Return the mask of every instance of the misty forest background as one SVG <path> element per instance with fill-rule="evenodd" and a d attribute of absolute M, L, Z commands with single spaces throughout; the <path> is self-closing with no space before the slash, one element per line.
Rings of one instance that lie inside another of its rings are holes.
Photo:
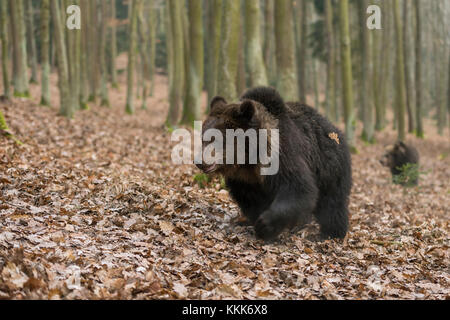
<path fill-rule="evenodd" d="M 278 88 L 284 98 L 311 104 L 333 121 L 345 123 L 347 136 L 353 148 L 356 123 L 363 122 L 362 140 L 374 142 L 374 132 L 384 129 L 390 122 L 398 131 L 398 138 L 405 141 L 406 131 L 423 138 L 423 118 L 434 118 L 440 135 L 448 123 L 450 58 L 450 5 L 446 0 L 426 1 L 371 1 L 367 0 L 341 1 L 324 0 L 310 1 L 273 0 L 221 1 L 170 1 L 148 0 L 124 1 L 41 1 L 37 0 L 11 1 L 2 0 L 1 10 L 3 90 L 5 98 L 29 96 L 29 84 L 41 83 L 43 105 L 50 104 L 49 73 L 58 70 L 61 114 L 71 118 L 77 110 L 87 108 L 88 103 L 99 101 L 102 106 L 109 106 L 109 92 L 118 86 L 117 72 L 127 72 L 127 96 L 126 113 L 134 113 L 137 98 L 142 99 L 142 108 L 147 108 L 146 98 L 154 93 L 154 73 L 162 73 L 168 76 L 168 98 L 170 103 L 166 123 L 170 127 L 202 119 L 201 91 L 207 91 L 207 101 L 219 94 L 232 102 L 249 87 L 268 85 Z M 66 9 L 71 3 L 81 7 L 81 30 L 66 29 Z M 369 30 L 366 26 L 370 15 L 365 11 L 373 3 L 381 8 L 381 29 Z M 128 54 L 127 70 L 117 70 L 116 57 L 124 52 Z M 388 120 L 390 109 L 394 117 Z M 43 70 L 38 77 L 39 65 Z"/>
<path fill-rule="evenodd" d="M 1 77 L 0 87 L 0 299 L 384 299 L 446 299 L 450 298 L 449 254 L 450 162 L 450 0 L 41 0 L 0 0 Z M 315 223 L 284 233 L 276 243 L 265 244 L 255 238 L 253 228 L 239 225 L 239 211 L 219 178 L 206 176 L 192 165 L 175 166 L 171 160 L 171 130 L 181 126 L 190 128 L 195 120 L 205 119 L 209 101 L 218 94 L 234 102 L 247 88 L 266 84 L 277 88 L 285 100 L 297 100 L 311 105 L 344 130 L 352 150 L 353 186 L 350 202 L 351 229 L 345 241 L 317 241 L 318 228 Z M 386 146 L 400 139 L 414 145 L 420 152 L 419 185 L 407 188 L 393 184 L 390 172 L 379 163 Z M 381 30 L 368 30 L 368 5 L 377 5 L 381 10 Z M 76 11 L 65 11 L 72 4 L 81 8 L 81 30 L 67 28 Z"/>

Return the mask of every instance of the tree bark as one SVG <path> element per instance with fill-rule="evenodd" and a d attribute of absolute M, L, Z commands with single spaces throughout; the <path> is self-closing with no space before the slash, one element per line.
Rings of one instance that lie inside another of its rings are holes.
<path fill-rule="evenodd" d="M 243 31 L 239 33 L 238 39 L 239 43 L 238 48 L 241 50 L 238 50 L 238 68 L 236 82 L 236 90 L 238 96 L 243 93 L 246 89 L 247 85 L 246 78 L 246 63 L 245 58 L 246 60 L 245 39 L 245 33 L 244 31 L 245 27 L 244 23 L 243 18 L 239 12 L 239 29 Z M 241 10 L 244 11 L 246 10 Z"/>
<path fill-rule="evenodd" d="M 208 96 L 208 101 L 211 101 L 216 94 L 217 89 L 217 85 L 219 62 L 220 47 L 221 35 L 222 13 L 222 0 L 208 0 L 208 14 L 207 35 L 208 39 L 207 43 L 208 61 L 208 71 L 206 74 L 207 79 L 206 88 Z M 209 102 L 207 106 L 207 111 L 209 111 Z"/>
<path fill-rule="evenodd" d="M 0 36 L 2 48 L 2 72 L 4 92 L 3 94 L 5 98 L 9 100 L 11 97 L 11 93 L 9 71 L 9 51 L 8 53 L 9 46 L 8 31 L 7 22 L 8 0 L 0 0 Z"/>
<path fill-rule="evenodd" d="M 346 127 L 345 130 L 348 144 L 352 152 L 356 152 L 355 139 L 354 139 L 356 123 L 353 105 L 353 90 L 352 86 L 353 82 L 352 72 L 350 39 L 348 11 L 348 0 L 340 0 L 339 3 L 340 30 L 341 46 L 341 62 L 342 72 L 343 96 L 344 118 Z"/>
<path fill-rule="evenodd" d="M 89 22 L 88 26 L 89 30 L 89 43 L 88 47 L 89 53 L 89 58 L 88 58 L 90 70 L 89 75 L 90 73 L 90 87 L 89 102 L 95 102 L 97 98 L 99 83 L 99 48 L 97 34 L 98 36 L 98 23 L 97 0 L 88 0 L 89 8 Z"/>
<path fill-rule="evenodd" d="M 129 114 L 133 114 L 135 110 L 134 105 L 134 96 L 133 92 L 134 84 L 134 77 L 136 58 L 137 31 L 138 10 L 141 0 L 132 0 L 131 6 L 131 10 L 129 30 L 129 40 L 130 38 L 129 46 L 128 57 L 127 78 L 127 93 L 126 112 Z"/>
<path fill-rule="evenodd" d="M 172 77 L 173 75 L 172 84 L 170 90 L 169 100 L 170 104 L 169 111 L 166 123 L 169 127 L 173 127 L 179 122 L 181 115 L 183 99 L 183 91 L 185 76 L 184 53 L 183 30 L 183 18 L 181 6 L 184 4 L 177 0 L 169 0 L 168 2 L 170 17 L 172 44 L 173 64 Z"/>
<path fill-rule="evenodd" d="M 110 6 L 112 22 L 111 25 L 111 58 L 110 62 L 111 76 L 111 84 L 113 88 L 118 88 L 117 71 L 116 65 L 117 51 L 117 29 L 116 25 L 117 23 L 116 18 L 117 20 L 116 11 L 116 1 L 111 1 Z"/>
<path fill-rule="evenodd" d="M 277 87 L 280 93 L 285 100 L 290 101 L 298 100 L 297 80 L 295 66 L 295 53 L 292 14 L 292 2 L 289 0 L 276 0 L 275 5 L 275 25 L 276 45 L 277 77 Z"/>
<path fill-rule="evenodd" d="M 100 73 L 101 75 L 101 89 L 100 93 L 101 97 L 101 106 L 110 107 L 108 88 L 108 70 L 106 60 L 107 41 L 107 37 L 108 15 L 107 4 L 106 0 L 101 0 L 101 22 L 99 46 Z"/>
<path fill-rule="evenodd" d="M 250 86 L 254 87 L 257 86 L 267 86 L 268 84 L 266 69 L 264 64 L 260 30 L 261 30 L 261 26 L 260 22 L 261 20 L 260 5 L 259 0 L 245 0 L 245 27 L 247 51 L 247 62 L 250 78 Z"/>
<path fill-rule="evenodd" d="M 359 26 L 362 30 L 362 38 L 363 42 L 361 47 L 362 51 L 362 66 L 361 81 L 362 85 L 361 100 L 361 108 L 364 110 L 363 115 L 363 127 L 362 138 L 365 142 L 372 143 L 374 142 L 373 104 L 373 87 L 369 85 L 373 78 L 372 40 L 372 32 L 366 27 L 366 10 L 368 6 L 368 0 L 359 0 L 360 20 L 363 24 Z"/>
<path fill-rule="evenodd" d="M 405 126 L 406 100 L 405 83 L 404 60 L 403 33 L 401 22 L 400 5 L 399 0 L 394 0 L 394 13 L 396 49 L 396 80 L 397 84 L 396 95 L 396 110 L 398 129 L 398 141 L 404 141 L 406 137 Z"/>
<path fill-rule="evenodd" d="M 240 9 L 240 1 L 223 1 L 221 36 L 221 47 L 219 61 L 219 66 L 217 84 L 217 94 L 229 101 L 234 101 L 237 97 L 236 83 L 238 71 L 238 52 L 240 25 L 239 21 Z"/>
<path fill-rule="evenodd" d="M 15 89 L 14 94 L 17 97 L 29 97 L 29 91 L 27 57 L 26 34 L 23 1 L 9 1 L 11 14 L 10 16 L 10 20 L 13 31 L 13 56 L 15 61 L 14 64 L 13 84 Z"/>
<path fill-rule="evenodd" d="M 50 39 L 50 4 L 49 0 L 42 0 L 41 5 L 41 33 L 40 31 L 41 39 L 41 101 L 41 105 L 46 106 L 50 106 L 50 83 L 49 79 L 50 73 L 49 45 Z"/>
<path fill-rule="evenodd" d="M 392 1 L 382 1 L 382 15 L 384 18 L 384 24 L 382 38 L 382 48 L 380 58 L 381 71 L 379 76 L 378 85 L 379 106 L 376 109 L 376 130 L 380 131 L 386 127 L 386 110 L 389 91 L 389 82 L 391 70 L 391 56 L 392 38 L 391 34 L 392 24 Z"/>
<path fill-rule="evenodd" d="M 413 90 L 410 72 L 410 55 L 411 51 L 409 47 L 410 43 L 409 42 L 409 14 L 408 5 L 409 1 L 403 0 L 403 35 L 404 57 L 405 86 L 406 94 L 405 94 L 407 110 L 408 118 L 408 132 L 410 133 L 414 132 L 415 126 L 412 94 Z"/>
<path fill-rule="evenodd" d="M 71 107 L 69 92 L 69 74 L 67 58 L 66 45 L 64 37 L 64 27 L 61 20 L 60 0 L 51 0 L 51 13 L 53 22 L 56 51 L 56 55 L 58 67 L 58 76 L 60 95 L 60 114 L 69 118 L 73 116 L 74 111 Z"/>
<path fill-rule="evenodd" d="M 421 0 L 415 0 L 414 5 L 416 20 L 416 30 L 415 53 L 416 57 L 415 72 L 415 79 L 416 101 L 416 136 L 420 138 L 424 138 L 424 135 L 422 121 L 422 102 L 423 104 L 422 95 L 422 32 L 421 4 Z"/>
<path fill-rule="evenodd" d="M 297 78 L 298 84 L 298 91 L 300 102 L 306 103 L 307 87 L 306 66 L 307 66 L 306 62 L 308 54 L 307 50 L 308 42 L 307 44 L 308 28 L 309 6 L 307 0 L 301 0 L 301 4 L 300 15 L 299 19 L 301 24 L 299 39 L 297 39 L 299 45 L 299 49 L 297 57 L 297 64 L 298 74 Z"/>
<path fill-rule="evenodd" d="M 150 89 L 150 96 L 153 96 L 154 92 L 155 79 L 155 66 L 156 56 L 157 24 L 156 17 L 157 19 L 155 4 L 155 0 L 149 0 L 149 36 L 149 58 L 148 56 L 149 62 L 149 81 L 151 82 Z"/>
<path fill-rule="evenodd" d="M 81 48 L 80 53 L 80 85 L 79 100 L 80 108 L 84 110 L 89 109 L 88 103 L 89 97 L 89 73 L 90 69 L 88 60 L 90 56 L 89 51 L 89 11 L 89 5 L 88 0 L 80 0 L 80 5 L 81 11 L 85 13 L 82 16 L 81 27 L 80 44 Z"/>
<path fill-rule="evenodd" d="M 193 125 L 193 121 L 201 119 L 201 94 L 203 86 L 204 69 L 203 65 L 204 57 L 203 26 L 202 15 L 202 0 L 189 0 L 188 3 L 189 27 L 189 40 L 190 46 L 189 55 L 188 78 L 185 103 L 183 113 L 182 123 L 194 126 Z"/>
<path fill-rule="evenodd" d="M 327 45 L 327 74 L 326 97 L 326 114 L 329 119 L 335 119 L 336 117 L 335 113 L 336 107 L 335 82 L 335 53 L 334 42 L 333 19 L 333 11 L 332 4 L 331 0 L 325 0 L 325 17 L 326 23 Z"/>
<path fill-rule="evenodd" d="M 38 82 L 38 74 L 37 70 L 38 68 L 37 55 L 37 51 L 34 30 L 35 30 L 34 25 L 34 13 L 33 9 L 32 0 L 25 0 L 26 12 L 26 26 L 28 39 L 29 53 L 29 58 L 31 69 L 31 74 L 30 83 L 37 84 Z"/>
<path fill-rule="evenodd" d="M 264 58 L 268 80 L 271 85 L 276 85 L 276 73 L 275 46 L 274 21 L 274 0 L 266 0 L 265 15 L 265 27 L 264 38 L 265 36 L 264 45 Z"/>

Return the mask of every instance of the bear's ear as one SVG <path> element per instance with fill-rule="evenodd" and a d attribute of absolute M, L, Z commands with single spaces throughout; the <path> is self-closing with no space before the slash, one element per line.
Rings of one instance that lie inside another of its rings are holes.
<path fill-rule="evenodd" d="M 250 100 L 244 100 L 241 104 L 238 111 L 237 115 L 239 119 L 244 121 L 247 122 L 251 120 L 255 113 L 255 107 L 252 101 Z"/>
<path fill-rule="evenodd" d="M 225 105 L 227 104 L 226 100 L 223 97 L 217 96 L 213 98 L 210 104 L 210 111 L 211 111 L 216 107 L 221 105 Z"/>
<path fill-rule="evenodd" d="M 401 152 L 404 153 L 407 151 L 407 148 L 404 142 L 402 141 L 398 141 L 396 145 L 397 149 Z"/>

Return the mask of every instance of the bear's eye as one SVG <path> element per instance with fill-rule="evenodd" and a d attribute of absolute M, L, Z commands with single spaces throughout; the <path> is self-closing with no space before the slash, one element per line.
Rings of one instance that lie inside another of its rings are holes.
<path fill-rule="evenodd" d="M 226 120 L 225 119 L 224 124 L 225 129 L 234 129 L 235 127 L 233 122 L 228 120 Z"/>

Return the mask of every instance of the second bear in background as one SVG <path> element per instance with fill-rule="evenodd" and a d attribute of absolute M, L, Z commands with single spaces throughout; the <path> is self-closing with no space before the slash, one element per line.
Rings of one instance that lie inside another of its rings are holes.
<path fill-rule="evenodd" d="M 380 161 L 382 165 L 390 168 L 393 178 L 393 182 L 398 184 L 405 185 L 418 185 L 418 170 L 417 166 L 419 163 L 419 153 L 413 146 L 405 144 L 404 142 L 399 141 L 393 146 L 388 147 L 385 154 Z M 405 174 L 405 170 L 409 164 L 415 167 L 410 169 L 416 172 L 409 174 L 409 177 L 404 177 L 409 179 L 398 179 Z"/>

